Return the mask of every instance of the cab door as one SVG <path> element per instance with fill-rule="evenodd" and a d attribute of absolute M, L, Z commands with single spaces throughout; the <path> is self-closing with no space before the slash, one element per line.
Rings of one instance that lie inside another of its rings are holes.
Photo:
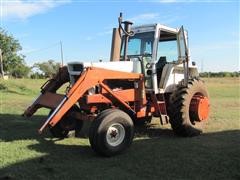
<path fill-rule="evenodd" d="M 187 32 L 185 31 L 183 26 L 182 25 L 178 32 L 177 36 L 178 46 L 178 62 L 179 64 L 183 64 L 184 74 L 184 84 L 186 87 L 188 83 L 189 73 L 188 65 L 189 61 L 189 52 L 187 38 Z"/>

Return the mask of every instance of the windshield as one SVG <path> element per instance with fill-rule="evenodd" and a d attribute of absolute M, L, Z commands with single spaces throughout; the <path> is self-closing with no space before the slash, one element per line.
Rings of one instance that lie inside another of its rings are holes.
<path fill-rule="evenodd" d="M 146 32 L 142 33 L 136 33 L 134 36 L 130 37 L 129 36 L 128 49 L 127 55 L 131 56 L 132 55 L 151 55 L 152 53 L 154 37 L 154 32 Z M 123 56 L 123 47 L 121 51 L 121 56 Z M 124 36 L 123 39 L 125 39 Z"/>

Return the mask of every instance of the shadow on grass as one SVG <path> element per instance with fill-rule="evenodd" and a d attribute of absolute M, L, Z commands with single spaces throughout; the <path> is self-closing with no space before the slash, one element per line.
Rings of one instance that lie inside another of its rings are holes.
<path fill-rule="evenodd" d="M 150 128 L 142 132 L 138 129 L 137 136 L 140 137 L 149 135 L 149 138 L 137 138 L 126 152 L 120 155 L 109 158 L 98 157 L 90 148 L 85 139 L 80 139 L 73 143 L 61 144 L 61 141 L 56 142 L 47 138 L 50 134 L 46 133 L 43 135 L 39 136 L 36 131 L 41 124 L 42 119 L 46 118 L 43 116 L 35 116 L 33 121 L 27 120 L 17 115 L 0 115 L 0 142 L 13 143 L 17 140 L 23 141 L 32 140 L 35 141 L 26 146 L 26 150 L 36 153 L 36 154 L 18 162 L 14 162 L 0 169 L 0 179 L 239 179 L 240 175 L 239 171 L 240 167 L 240 130 L 235 130 L 204 134 L 200 136 L 191 138 L 182 138 L 174 136 L 171 130 L 155 129 Z"/>
<path fill-rule="evenodd" d="M 25 117 L 20 116 L 22 115 L 2 114 L 0 116 L 0 140 L 5 142 L 17 140 L 34 139 L 41 139 L 41 138 L 37 132 L 37 130 L 42 124 L 46 118 L 46 116 L 39 115 L 35 115 L 35 116 L 28 119 Z"/>

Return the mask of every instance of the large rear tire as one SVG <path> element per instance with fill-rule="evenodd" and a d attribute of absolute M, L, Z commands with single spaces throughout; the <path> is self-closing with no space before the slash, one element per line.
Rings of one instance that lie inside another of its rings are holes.
<path fill-rule="evenodd" d="M 188 137 L 200 135 L 205 127 L 207 121 L 209 110 L 209 97 L 207 89 L 205 85 L 201 80 L 197 79 L 193 79 L 188 81 L 188 88 L 178 84 L 176 91 L 174 91 L 170 98 L 170 104 L 169 113 L 170 121 L 172 128 L 177 135 L 182 136 L 188 136 Z"/>
<path fill-rule="evenodd" d="M 116 110 L 109 109 L 100 113 L 96 119 L 93 122 L 90 128 L 89 134 L 89 138 L 92 149 L 97 153 L 104 156 L 112 156 L 118 154 L 122 152 L 128 147 L 129 147 L 132 142 L 134 135 L 134 128 L 132 120 L 129 116 L 129 115 L 124 112 L 120 110 L 114 109 Z"/>

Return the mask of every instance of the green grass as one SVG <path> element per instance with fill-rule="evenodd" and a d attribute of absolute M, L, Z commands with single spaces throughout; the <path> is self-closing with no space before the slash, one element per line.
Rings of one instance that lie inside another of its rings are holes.
<path fill-rule="evenodd" d="M 33 118 L 27 119 L 20 116 L 23 111 L 39 93 L 39 89 L 44 80 L 22 80 L 20 79 L 4 81 L 0 80 L 0 179 L 111 179 L 240 179 L 240 116 L 239 112 L 240 106 L 240 81 L 236 78 L 213 78 L 211 79 L 205 79 L 211 98 L 211 113 L 208 125 L 205 131 L 201 136 L 190 138 L 182 138 L 174 136 L 170 126 L 161 127 L 158 123 L 154 128 L 150 128 L 137 135 L 131 147 L 124 153 L 118 156 L 107 158 L 97 156 L 90 148 L 88 139 L 76 138 L 69 138 L 62 140 L 51 139 L 49 133 L 45 132 L 42 136 L 37 134 L 37 130 L 43 122 L 48 112 L 47 110 L 40 110 Z"/>

